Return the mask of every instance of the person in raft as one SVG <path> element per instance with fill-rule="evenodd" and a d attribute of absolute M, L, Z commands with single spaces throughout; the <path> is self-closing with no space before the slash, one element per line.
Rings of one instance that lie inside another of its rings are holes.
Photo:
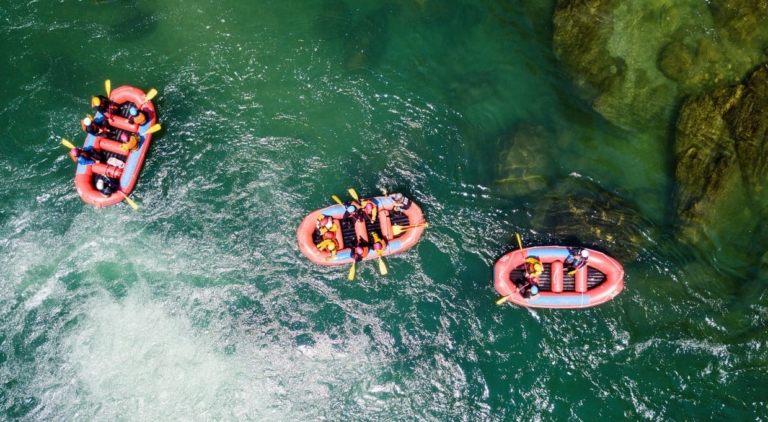
<path fill-rule="evenodd" d="M 566 258 L 564 262 L 565 265 L 571 268 L 570 271 L 575 271 L 582 267 L 586 266 L 589 256 L 589 250 L 584 249 L 573 248 L 575 249 L 569 249 L 569 254 Z"/>
<path fill-rule="evenodd" d="M 104 157 L 98 152 L 94 150 L 92 146 L 87 146 L 82 149 L 78 148 L 72 148 L 70 151 L 70 156 L 72 160 L 82 165 L 90 165 L 96 162 L 100 162 L 104 161 Z"/>
<path fill-rule="evenodd" d="M 368 199 L 361 200 L 361 208 L 363 216 L 368 219 L 371 223 L 376 221 L 377 213 L 377 206 L 373 201 Z"/>
<path fill-rule="evenodd" d="M 377 233 L 373 233 L 373 249 L 375 250 L 376 254 L 380 256 L 381 255 L 385 252 L 386 248 L 386 241 L 380 238 L 379 237 Z"/>
<path fill-rule="evenodd" d="M 95 123 L 102 124 L 106 116 L 111 116 L 112 112 L 117 108 L 107 97 L 100 95 L 91 98 L 91 107 L 95 110 L 95 115 L 93 119 Z"/>
<path fill-rule="evenodd" d="M 132 124 L 136 124 L 140 126 L 144 124 L 148 121 L 147 115 L 144 111 L 140 110 L 133 106 L 129 110 L 129 115 L 128 122 Z"/>
<path fill-rule="evenodd" d="M 320 214 L 316 223 L 316 229 L 323 238 L 324 239 L 333 238 L 338 230 L 338 226 L 335 222 L 332 217 L 327 216 Z M 329 232 L 332 236 L 325 237 Z"/>
<path fill-rule="evenodd" d="M 119 139 L 121 143 L 121 149 L 125 151 L 136 151 L 138 148 L 139 137 L 135 135 L 130 136 L 124 132 L 120 134 Z"/>
<path fill-rule="evenodd" d="M 539 290 L 538 286 L 532 284 L 528 284 L 530 285 L 525 286 L 523 290 L 521 292 L 521 296 L 525 299 L 535 298 L 538 294 Z"/>
<path fill-rule="evenodd" d="M 525 261 L 525 276 L 530 284 L 538 285 L 540 277 L 543 271 L 543 266 L 537 257 L 528 257 Z"/>
<path fill-rule="evenodd" d="M 85 117 L 81 122 L 81 129 L 87 133 L 95 136 L 105 132 L 105 129 L 99 126 L 89 117 Z"/>
<path fill-rule="evenodd" d="M 355 262 L 360 262 L 368 254 L 369 250 L 369 243 L 361 237 L 359 237 L 357 246 L 353 250 L 352 257 Z"/>
<path fill-rule="evenodd" d="M 393 209 L 395 212 L 399 212 L 402 210 L 406 210 L 412 205 L 409 199 L 405 197 L 400 193 L 396 193 L 394 197 L 394 204 Z"/>
<path fill-rule="evenodd" d="M 345 205 L 345 212 L 342 219 L 351 219 L 354 221 L 364 218 L 360 214 L 361 212 L 359 203 L 355 201 L 351 201 Z"/>
<path fill-rule="evenodd" d="M 117 185 L 112 179 L 102 176 L 97 179 L 96 188 L 103 196 L 108 197 L 117 190 Z"/>
<path fill-rule="evenodd" d="M 330 256 L 325 259 L 328 261 L 335 259 L 337 248 L 338 250 L 338 245 L 334 237 L 330 239 L 325 239 L 320 242 L 317 246 L 319 251 L 323 251 L 327 250 L 330 252 Z"/>

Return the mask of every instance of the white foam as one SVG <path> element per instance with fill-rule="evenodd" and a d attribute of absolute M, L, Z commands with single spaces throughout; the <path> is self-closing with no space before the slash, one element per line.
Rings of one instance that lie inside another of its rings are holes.
<path fill-rule="evenodd" d="M 366 337 L 332 340 L 323 335 L 313 335 L 314 344 L 295 347 L 292 342 L 251 336 L 244 331 L 224 332 L 229 326 L 212 323 L 203 328 L 195 326 L 187 311 L 177 308 L 171 301 L 157 302 L 144 288 L 133 288 L 123 300 L 117 301 L 105 294 L 94 298 L 83 308 L 85 317 L 57 350 L 64 363 L 36 383 L 42 391 L 42 405 L 36 416 L 49 420 L 74 418 L 86 420 L 311 420 L 333 412 L 332 403 L 342 400 L 339 394 L 348 389 L 359 390 L 361 397 L 380 363 L 374 360 Z M 260 327 L 249 327 L 251 333 Z M 218 311 L 226 306 L 218 303 Z"/>

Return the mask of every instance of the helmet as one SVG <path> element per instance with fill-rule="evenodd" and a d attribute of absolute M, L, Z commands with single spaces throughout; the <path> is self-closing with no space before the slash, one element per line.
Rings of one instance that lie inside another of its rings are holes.
<path fill-rule="evenodd" d="M 323 235 L 323 239 L 331 239 L 335 238 L 335 234 L 332 232 L 328 231 Z"/>
<path fill-rule="evenodd" d="M 377 251 L 382 249 L 383 247 L 381 243 L 378 242 L 374 244 L 374 249 L 377 250 Z"/>
<path fill-rule="evenodd" d="M 533 268 L 536 272 L 543 271 L 543 266 L 539 263 L 535 263 L 533 266 Z"/>
<path fill-rule="evenodd" d="M 358 247 L 355 248 L 354 253 L 358 255 L 362 255 L 364 251 L 363 248 L 358 246 Z"/>
<path fill-rule="evenodd" d="M 96 188 L 101 191 L 102 190 L 104 189 L 104 183 L 103 179 L 99 178 L 96 183 Z"/>
<path fill-rule="evenodd" d="M 401 201 L 403 199 L 403 195 L 400 193 L 396 193 L 395 196 L 395 200 L 397 201 Z"/>
<path fill-rule="evenodd" d="M 83 123 L 86 127 L 87 126 L 91 125 L 92 121 L 91 118 L 87 117 L 83 119 Z"/>
<path fill-rule="evenodd" d="M 533 285 L 530 290 L 531 294 L 534 295 L 538 294 L 539 292 L 539 288 L 537 286 Z"/>
<path fill-rule="evenodd" d="M 136 116 L 138 113 L 138 111 L 136 107 L 130 107 L 129 112 L 131 116 Z"/>
<path fill-rule="evenodd" d="M 356 207 L 352 205 L 350 205 L 346 207 L 346 211 L 350 213 L 352 213 L 356 211 Z"/>
<path fill-rule="evenodd" d="M 588 258 L 589 256 L 589 251 L 585 249 L 582 249 L 581 252 L 581 256 L 585 258 Z"/>
<path fill-rule="evenodd" d="M 128 135 L 124 132 L 120 134 L 119 140 L 122 142 L 127 142 L 129 139 Z"/>
<path fill-rule="evenodd" d="M 374 207 L 373 203 L 372 202 L 368 202 L 365 207 L 366 210 L 371 211 Z"/>
<path fill-rule="evenodd" d="M 325 226 L 331 221 L 330 217 L 322 216 L 321 215 L 320 224 L 321 226 Z"/>
<path fill-rule="evenodd" d="M 101 105 L 101 99 L 97 97 L 92 97 L 91 104 L 92 107 L 97 107 Z"/>
<path fill-rule="evenodd" d="M 70 154 L 75 157 L 78 157 L 80 154 L 80 152 L 78 148 L 73 148 L 70 150 Z"/>

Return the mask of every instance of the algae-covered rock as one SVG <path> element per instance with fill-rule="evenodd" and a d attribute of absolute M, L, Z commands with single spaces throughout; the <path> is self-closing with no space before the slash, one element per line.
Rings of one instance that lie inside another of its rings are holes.
<path fill-rule="evenodd" d="M 759 63 L 767 59 L 768 29 L 766 0 L 740 0 L 728 2 L 723 0 L 670 2 L 655 0 L 642 0 L 630 2 L 615 0 L 559 0 L 553 18 L 554 23 L 553 46 L 555 52 L 581 92 L 606 119 L 622 127 L 635 129 L 650 125 L 663 127 L 682 96 L 734 84 Z"/>
<path fill-rule="evenodd" d="M 500 162 L 497 170 L 498 178 L 495 182 L 503 192 L 509 195 L 516 196 L 533 194 L 547 187 L 547 177 L 552 171 L 551 149 L 544 147 L 551 144 L 554 136 L 541 126 L 521 125 L 512 134 L 509 138 L 505 137 L 499 138 Z"/>
<path fill-rule="evenodd" d="M 539 227 L 550 235 L 551 244 L 582 245 L 607 252 L 624 263 L 637 258 L 638 249 L 645 239 L 640 228 L 649 226 L 647 222 L 641 221 L 640 213 L 636 206 L 615 193 L 609 192 L 591 181 L 578 177 L 569 177 L 552 186 L 545 197 L 546 211 L 533 222 L 535 228 Z"/>
<path fill-rule="evenodd" d="M 701 230 L 720 230 L 737 237 L 743 237 L 760 230 L 758 226 L 768 214 L 768 196 L 765 191 L 768 175 L 768 66 L 763 65 L 742 84 L 727 88 L 718 88 L 708 93 L 688 98 L 683 104 L 677 123 L 675 146 L 676 177 L 678 185 L 676 194 L 677 214 L 681 218 L 683 232 L 689 239 L 694 241 L 700 238 Z"/>
<path fill-rule="evenodd" d="M 686 75 L 694 62 L 695 56 L 693 49 L 678 41 L 672 41 L 661 49 L 659 56 L 659 69 L 669 78 L 675 80 L 683 79 Z"/>

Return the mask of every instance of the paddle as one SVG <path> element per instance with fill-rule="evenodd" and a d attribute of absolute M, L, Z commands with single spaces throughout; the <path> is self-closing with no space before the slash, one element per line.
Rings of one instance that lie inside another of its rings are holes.
<path fill-rule="evenodd" d="M 105 90 L 107 94 L 108 98 L 111 92 L 111 82 L 108 78 L 106 81 L 105 79 Z"/>
<path fill-rule="evenodd" d="M 343 205 L 342 201 L 335 195 L 332 195 L 332 199 L 334 199 L 334 200 L 337 204 L 341 204 Z"/>
<path fill-rule="evenodd" d="M 134 210 L 138 211 L 139 208 L 137 204 L 124 193 L 121 191 L 116 191 L 118 192 L 122 195 L 124 199 Z"/>
<path fill-rule="evenodd" d="M 496 305 L 500 305 L 507 301 L 513 294 L 517 292 L 516 288 L 515 291 L 511 293 L 496 300 Z M 520 236 L 517 232 L 516 236 L 519 247 L 522 253 L 523 249 Z"/>
<path fill-rule="evenodd" d="M 397 236 L 410 229 L 420 227 L 429 227 L 427 222 L 426 222 L 415 225 L 407 226 L 402 226 L 396 225 L 392 226 L 392 228 L 393 236 Z"/>
<path fill-rule="evenodd" d="M 61 142 L 64 147 L 71 149 L 76 148 L 76 146 L 69 141 L 65 139 L 62 139 Z"/>
<path fill-rule="evenodd" d="M 153 87 L 145 96 L 145 98 L 141 105 L 143 105 L 150 101 L 151 100 L 156 96 L 158 92 Z"/>
<path fill-rule="evenodd" d="M 382 276 L 383 275 L 387 275 L 388 271 L 386 266 L 381 256 L 378 257 L 379 270 Z"/>
<path fill-rule="evenodd" d="M 354 260 L 353 262 L 348 275 L 348 280 L 351 281 L 354 279 L 355 275 L 355 267 L 356 263 Z"/>
<path fill-rule="evenodd" d="M 352 197 L 354 199 L 357 201 L 359 201 L 359 198 L 356 192 L 353 188 L 349 188 L 348 191 L 349 193 Z"/>
<path fill-rule="evenodd" d="M 144 135 L 145 135 L 157 132 L 157 131 L 161 130 L 161 125 L 159 124 L 155 124 L 146 131 L 141 134 Z"/>

